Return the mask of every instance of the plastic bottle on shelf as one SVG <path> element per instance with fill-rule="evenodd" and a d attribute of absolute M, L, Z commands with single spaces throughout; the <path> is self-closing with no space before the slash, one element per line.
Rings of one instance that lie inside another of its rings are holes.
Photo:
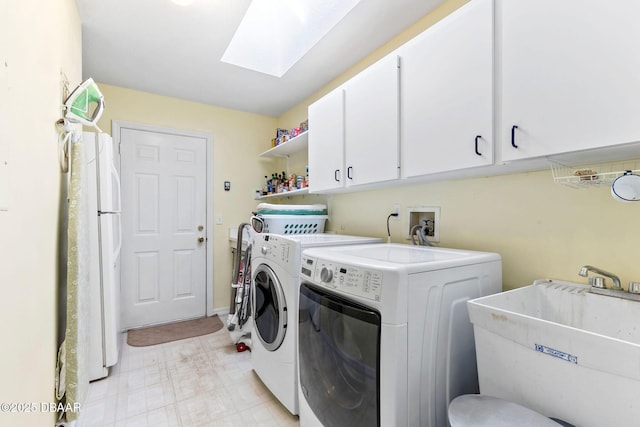
<path fill-rule="evenodd" d="M 307 164 L 306 169 L 305 186 L 305 187 L 309 187 L 310 182 L 309 181 L 309 167 Z"/>
<path fill-rule="evenodd" d="M 265 177 L 266 181 L 266 194 L 268 195 L 273 193 L 273 179 L 269 179 L 266 175 Z"/>

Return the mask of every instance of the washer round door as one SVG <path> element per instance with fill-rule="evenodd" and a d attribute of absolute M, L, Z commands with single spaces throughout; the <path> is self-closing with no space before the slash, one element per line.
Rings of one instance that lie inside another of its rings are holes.
<path fill-rule="evenodd" d="M 287 308 L 284 293 L 278 277 L 268 265 L 264 264 L 260 264 L 255 271 L 253 283 L 254 289 L 252 293 L 254 324 L 254 332 L 267 351 L 274 351 L 278 349 L 282 343 L 285 337 L 287 326 Z"/>

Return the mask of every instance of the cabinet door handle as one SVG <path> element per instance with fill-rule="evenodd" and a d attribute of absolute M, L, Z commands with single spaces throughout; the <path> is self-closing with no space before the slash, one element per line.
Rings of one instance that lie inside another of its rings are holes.
<path fill-rule="evenodd" d="M 334 172 L 334 177 L 335 181 L 339 182 L 340 181 L 339 176 L 339 169 L 336 169 Z"/>
<path fill-rule="evenodd" d="M 349 179 L 353 179 L 352 175 L 351 171 L 352 172 L 353 167 L 349 166 L 347 169 L 347 178 Z"/>
<path fill-rule="evenodd" d="M 475 153 L 479 156 L 483 155 L 482 154 L 478 149 L 478 141 L 481 137 L 481 135 L 477 135 L 475 138 Z"/>
<path fill-rule="evenodd" d="M 517 125 L 513 125 L 511 131 L 511 144 L 513 148 L 518 148 L 518 145 L 515 144 L 515 130 L 519 128 L 518 127 Z"/>

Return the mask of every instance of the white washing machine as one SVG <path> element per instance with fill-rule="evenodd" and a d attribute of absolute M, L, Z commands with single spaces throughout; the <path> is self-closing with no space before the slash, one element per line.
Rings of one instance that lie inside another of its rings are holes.
<path fill-rule="evenodd" d="M 392 244 L 307 249 L 303 251 L 299 303 L 299 369 L 300 423 L 302 427 L 315 426 L 418 426 L 447 427 L 447 405 L 457 395 L 478 392 L 478 385 L 473 330 L 466 307 L 467 300 L 501 291 L 501 259 L 498 254 L 451 249 Z"/>
<path fill-rule="evenodd" d="M 330 234 L 317 234 L 295 235 L 258 234 L 253 237 L 252 264 L 252 303 L 253 329 L 251 358 L 253 369 L 278 400 L 293 414 L 298 414 L 297 353 L 297 324 L 301 253 L 304 248 L 333 246 L 338 245 L 358 245 L 379 243 L 382 239 L 366 237 Z"/>

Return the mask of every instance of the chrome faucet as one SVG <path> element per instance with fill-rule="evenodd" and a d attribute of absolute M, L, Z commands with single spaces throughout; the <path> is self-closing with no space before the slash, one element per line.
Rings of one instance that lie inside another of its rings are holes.
<path fill-rule="evenodd" d="M 613 289 L 621 289 L 621 283 L 619 277 L 616 275 L 600 269 L 589 265 L 584 265 L 580 270 L 578 274 L 583 277 L 587 277 L 589 271 L 604 276 L 609 277 L 613 282 Z"/>

